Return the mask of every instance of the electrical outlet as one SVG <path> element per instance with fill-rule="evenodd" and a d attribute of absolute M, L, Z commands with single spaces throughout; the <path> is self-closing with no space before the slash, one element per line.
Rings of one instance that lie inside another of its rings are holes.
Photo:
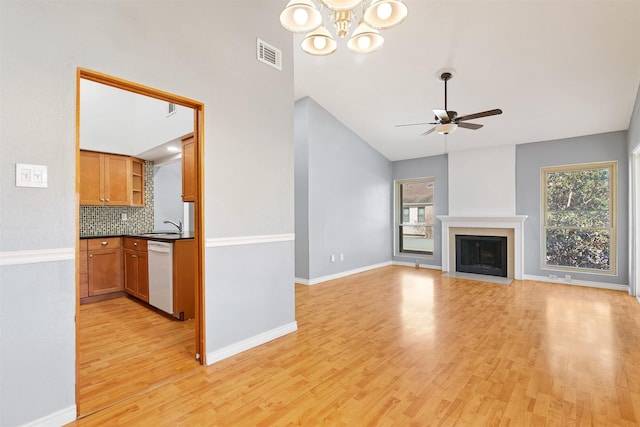
<path fill-rule="evenodd" d="M 344 255 L 342 252 L 340 255 L 340 261 L 344 261 Z"/>
<path fill-rule="evenodd" d="M 550 279 L 555 280 L 557 279 L 557 275 L 554 274 L 550 274 L 549 277 Z"/>
<path fill-rule="evenodd" d="M 419 268 L 420 264 L 419 266 L 419 260 L 415 260 L 415 267 L 418 268 Z"/>
<path fill-rule="evenodd" d="M 331 262 L 335 262 L 336 256 L 335 258 L 335 254 L 331 254 L 330 258 Z"/>
<path fill-rule="evenodd" d="M 126 221 L 128 218 L 127 213 L 122 213 L 121 215 L 121 219 L 122 221 Z"/>
<path fill-rule="evenodd" d="M 564 279 L 566 283 L 571 283 L 571 275 L 568 275 L 568 274 L 564 276 Z"/>

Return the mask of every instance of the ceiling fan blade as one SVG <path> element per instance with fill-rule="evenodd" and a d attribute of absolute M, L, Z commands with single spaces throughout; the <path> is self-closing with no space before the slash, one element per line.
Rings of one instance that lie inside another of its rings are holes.
<path fill-rule="evenodd" d="M 425 136 L 435 131 L 436 127 L 432 128 L 425 132 L 419 135 L 421 136 Z"/>
<path fill-rule="evenodd" d="M 436 110 L 434 109 L 433 111 L 437 118 L 439 118 L 442 123 L 449 123 L 451 120 L 446 110 Z"/>
<path fill-rule="evenodd" d="M 419 123 L 403 124 L 395 125 L 395 127 L 413 126 L 421 125 L 432 124 L 430 125 L 437 124 L 439 123 L 428 122 L 430 123 L 424 122 L 426 123 Z"/>
<path fill-rule="evenodd" d="M 490 110 L 473 114 L 471 114 L 459 117 L 456 120 L 457 122 L 474 119 L 484 117 L 502 114 L 502 110 L 500 109 L 492 109 L 494 110 Z"/>
<path fill-rule="evenodd" d="M 463 122 L 461 123 L 457 123 L 457 124 L 459 127 L 468 129 L 475 130 L 479 129 L 483 127 L 483 125 L 479 124 L 467 123 Z"/>

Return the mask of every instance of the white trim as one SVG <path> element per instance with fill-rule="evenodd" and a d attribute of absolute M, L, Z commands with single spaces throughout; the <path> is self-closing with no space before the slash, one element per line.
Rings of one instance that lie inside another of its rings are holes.
<path fill-rule="evenodd" d="M 387 262 L 371 265 L 338 273 L 330 275 L 320 277 L 312 279 L 296 279 L 298 283 L 306 285 L 313 285 L 328 281 L 371 270 L 387 266 L 392 265 L 392 261 L 387 261 Z M 302 280 L 299 283 L 298 280 Z"/>
<path fill-rule="evenodd" d="M 295 321 L 282 326 L 259 334 L 247 339 L 238 342 L 218 350 L 207 353 L 207 366 L 212 364 L 240 353 L 263 344 L 293 332 L 297 331 L 297 323 Z"/>
<path fill-rule="evenodd" d="M 580 280 L 573 279 L 572 278 L 570 282 L 566 282 L 563 278 L 552 279 L 546 276 L 527 275 L 523 275 L 523 280 L 527 280 L 561 284 L 581 286 L 605 289 L 621 291 L 629 291 L 629 286 L 624 284 L 615 284 L 600 282 Z"/>
<path fill-rule="evenodd" d="M 77 410 L 75 404 L 66 408 L 25 424 L 23 424 L 23 427 L 56 427 L 64 425 L 76 420 Z"/>
<path fill-rule="evenodd" d="M 289 241 L 295 241 L 295 234 L 276 234 L 274 235 L 244 236 L 219 238 L 210 238 L 206 239 L 206 247 L 220 247 L 266 243 Z"/>
<path fill-rule="evenodd" d="M 422 268 L 436 270 L 441 270 L 441 266 L 437 265 L 425 264 L 418 264 L 418 268 Z M 404 266 L 411 267 L 416 267 L 415 263 L 407 262 L 396 261 L 392 261 L 392 265 Z"/>
<path fill-rule="evenodd" d="M 636 298 L 639 304 L 640 302 L 640 295 L 639 295 L 637 296 L 636 297 Z"/>
<path fill-rule="evenodd" d="M 501 228 L 514 230 L 514 278 L 519 280 L 523 278 L 524 252 L 524 222 L 528 215 L 496 216 L 460 217 L 456 216 L 440 215 L 436 217 L 441 220 L 442 226 L 442 234 L 441 238 L 442 252 L 442 272 L 455 271 L 455 259 L 451 260 L 449 256 L 449 229 L 456 227 L 481 228 Z"/>
<path fill-rule="evenodd" d="M 57 261 L 74 260 L 75 258 L 75 248 L 70 248 L 39 249 L 33 250 L 11 251 L 0 252 L 0 266 L 14 265 L 40 263 Z"/>
<path fill-rule="evenodd" d="M 295 277 L 293 282 L 304 285 L 309 285 L 309 279 L 307 279 Z"/>

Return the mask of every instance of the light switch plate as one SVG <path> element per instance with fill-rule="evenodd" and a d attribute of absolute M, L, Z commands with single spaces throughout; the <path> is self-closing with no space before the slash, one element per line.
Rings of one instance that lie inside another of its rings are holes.
<path fill-rule="evenodd" d="M 16 163 L 16 186 L 21 187 L 28 187 L 45 188 L 48 186 L 47 181 L 47 165 L 37 165 Z"/>

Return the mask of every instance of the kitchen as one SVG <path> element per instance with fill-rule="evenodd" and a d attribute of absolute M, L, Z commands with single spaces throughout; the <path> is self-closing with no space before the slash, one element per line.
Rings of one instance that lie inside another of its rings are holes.
<path fill-rule="evenodd" d="M 194 209 L 196 181 L 194 126 L 194 110 L 81 78 L 79 177 L 79 275 L 78 378 L 79 414 L 94 412 L 171 375 L 197 367 L 194 344 L 196 263 L 194 253 Z M 137 382 L 135 369 L 153 370 L 153 378 Z M 122 349 L 135 353 L 108 359 Z M 178 336 L 182 337 L 173 349 L 164 349 Z M 133 327 L 125 334 L 118 336 L 126 327 Z M 156 349 L 146 344 L 157 341 Z M 166 351 L 172 356 L 158 357 Z M 117 335 L 116 343 L 108 341 Z"/>

